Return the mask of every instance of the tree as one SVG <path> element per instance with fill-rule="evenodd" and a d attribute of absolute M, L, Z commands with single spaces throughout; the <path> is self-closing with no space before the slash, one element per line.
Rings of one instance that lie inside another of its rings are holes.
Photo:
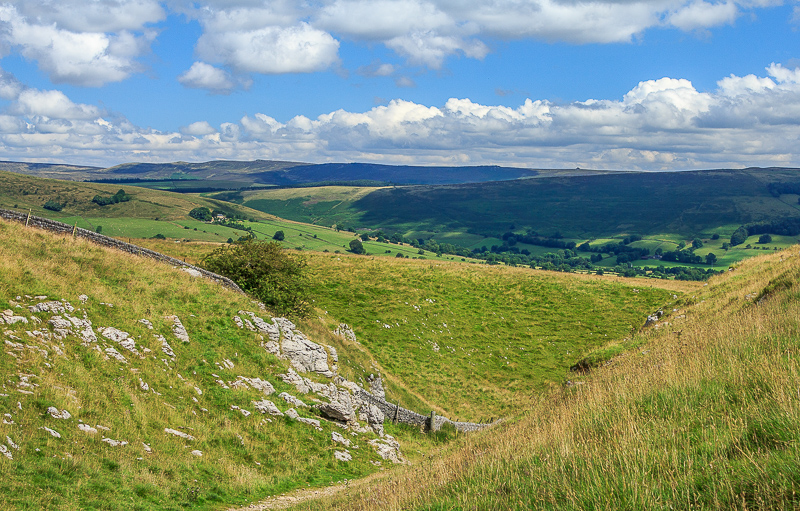
<path fill-rule="evenodd" d="M 694 238 L 692 242 L 692 247 L 695 249 L 701 248 L 703 247 L 703 243 L 701 239 L 697 238 Z"/>
<path fill-rule="evenodd" d="M 717 260 L 717 259 L 716 255 L 710 252 L 705 256 L 706 264 L 713 266 Z"/>
<path fill-rule="evenodd" d="M 212 217 L 211 212 L 208 208 L 204 207 L 193 208 L 189 213 L 189 216 L 198 220 L 208 222 L 206 221 L 211 221 Z"/>
<path fill-rule="evenodd" d="M 307 316 L 311 310 L 309 302 L 309 281 L 307 273 L 307 263 L 302 256 L 286 253 L 277 242 L 250 241 L 221 246 L 203 259 L 202 265 L 210 271 L 226 276 L 235 282 L 246 292 L 262 302 L 276 315 L 291 315 L 301 317 Z"/>
<path fill-rule="evenodd" d="M 744 226 L 740 226 L 731 236 L 730 243 L 731 246 L 736 246 L 741 244 L 745 242 L 748 236 L 748 230 Z"/>
<path fill-rule="evenodd" d="M 772 242 L 772 238 L 770 234 L 764 234 L 759 237 L 758 243 L 761 244 L 767 244 Z"/>
<path fill-rule="evenodd" d="M 285 233 L 281 230 L 277 230 L 279 231 L 276 231 L 273 237 L 274 240 L 279 241 L 283 241 L 285 238 Z"/>
<path fill-rule="evenodd" d="M 366 250 L 365 250 L 361 241 L 357 239 L 353 239 L 355 240 L 350 241 L 349 246 L 352 253 L 360 255 L 362 254 L 366 254 Z"/>

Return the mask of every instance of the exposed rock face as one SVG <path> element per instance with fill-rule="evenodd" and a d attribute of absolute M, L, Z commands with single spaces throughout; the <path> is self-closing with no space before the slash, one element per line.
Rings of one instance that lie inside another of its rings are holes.
<path fill-rule="evenodd" d="M 245 382 L 255 389 L 260 391 L 268 396 L 274 393 L 275 391 L 274 387 L 268 381 L 262 380 L 258 378 L 249 378 L 241 376 L 238 376 L 238 380 Z"/>
<path fill-rule="evenodd" d="M 349 452 L 345 451 L 334 451 L 334 456 L 336 460 L 344 462 L 348 462 L 352 460 L 352 456 Z"/>
<path fill-rule="evenodd" d="M 344 437 L 339 433 L 333 430 L 332 435 L 332 440 L 337 443 L 339 443 L 349 448 L 351 445 L 351 441 L 348 439 Z"/>
<path fill-rule="evenodd" d="M 391 435 L 385 435 L 384 437 L 370 440 L 369 443 L 380 457 L 393 463 L 406 463 L 400 451 L 400 445 Z"/>
<path fill-rule="evenodd" d="M 327 358 L 327 352 L 322 346 L 311 341 L 303 334 L 299 332 L 285 332 L 281 344 L 282 355 L 290 360 L 292 364 L 298 371 L 315 372 L 330 378 L 334 376 L 328 365 Z"/>
<path fill-rule="evenodd" d="M 66 420 L 71 418 L 71 414 L 66 410 L 62 410 L 61 412 L 56 408 L 51 406 L 46 410 L 53 418 L 58 419 Z"/>
<path fill-rule="evenodd" d="M 330 389 L 330 403 L 319 405 L 319 410 L 324 415 L 335 420 L 346 422 L 351 422 L 355 420 L 353 401 L 350 395 L 347 391 L 341 390 L 333 386 L 333 389 Z"/>
<path fill-rule="evenodd" d="M 280 399 L 281 398 L 289 404 L 295 407 L 308 407 L 305 403 L 299 399 L 285 392 L 279 394 Z"/>
<path fill-rule="evenodd" d="M 284 415 L 277 407 L 274 403 L 265 399 L 261 401 L 254 401 L 252 402 L 256 410 L 263 414 L 267 414 L 275 416 L 282 416 Z"/>
<path fill-rule="evenodd" d="M 47 302 L 42 302 L 38 304 L 33 306 L 29 306 L 28 308 L 32 313 L 45 312 L 60 313 L 69 312 L 73 312 L 74 308 L 67 302 L 49 301 Z"/>
<path fill-rule="evenodd" d="M 368 423 L 369 425 L 376 434 L 380 436 L 384 436 L 384 429 L 383 424 L 385 419 L 385 415 L 378 407 L 372 404 L 363 402 L 359 410 L 359 419 Z"/>
<path fill-rule="evenodd" d="M 165 428 L 164 431 L 169 434 L 183 438 L 187 440 L 195 440 L 195 437 L 186 433 L 176 430 L 169 428 Z"/>
<path fill-rule="evenodd" d="M 382 385 L 382 380 L 380 374 L 376 376 L 370 373 L 368 380 L 370 387 L 370 393 L 382 399 L 385 399 L 385 393 L 384 389 Z"/>
<path fill-rule="evenodd" d="M 189 343 L 190 341 L 188 334 L 181 321 L 177 316 L 170 316 L 173 321 L 173 325 L 172 330 L 174 335 L 181 341 L 185 343 Z"/>

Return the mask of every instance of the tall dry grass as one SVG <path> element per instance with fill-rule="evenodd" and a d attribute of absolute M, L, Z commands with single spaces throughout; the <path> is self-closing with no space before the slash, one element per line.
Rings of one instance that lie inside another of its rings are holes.
<path fill-rule="evenodd" d="M 516 420 L 462 439 L 456 448 L 444 450 L 422 462 L 366 484 L 357 485 L 332 500 L 301 505 L 299 509 L 669 509 L 795 509 L 800 507 L 800 465 L 796 462 L 800 453 L 800 374 L 797 356 L 800 349 L 800 296 L 796 278 L 800 271 L 797 248 L 749 260 L 696 293 L 684 309 L 670 314 L 662 326 L 639 333 L 644 346 L 617 358 L 580 381 L 580 385 L 545 394 Z M 753 301 L 766 289 L 776 289 L 758 304 Z"/>

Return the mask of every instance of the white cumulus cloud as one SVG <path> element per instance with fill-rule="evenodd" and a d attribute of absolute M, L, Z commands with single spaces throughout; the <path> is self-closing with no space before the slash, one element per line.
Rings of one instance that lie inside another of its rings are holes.
<path fill-rule="evenodd" d="M 178 81 L 187 88 L 206 89 L 214 93 L 223 94 L 230 93 L 236 86 L 229 73 L 204 62 L 194 62 L 190 68 L 178 77 Z"/>
<path fill-rule="evenodd" d="M 305 73 L 324 70 L 337 63 L 339 43 L 328 33 L 314 28 L 306 23 L 302 22 L 288 27 L 272 26 L 250 30 L 225 31 L 215 32 L 207 31 L 200 38 L 197 45 L 197 52 L 202 58 L 211 62 L 222 63 L 238 71 L 268 74 L 291 73 Z"/>

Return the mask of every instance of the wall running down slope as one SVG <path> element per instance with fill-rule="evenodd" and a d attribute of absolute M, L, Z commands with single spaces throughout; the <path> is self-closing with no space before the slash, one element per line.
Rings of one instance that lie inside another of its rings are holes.
<path fill-rule="evenodd" d="M 222 285 L 237 292 L 244 294 L 240 287 L 228 278 L 154 251 L 99 234 L 95 232 L 56 221 L 10 210 L 0 209 L 0 218 L 19 222 L 29 226 L 39 228 L 53 232 L 85 238 L 95 243 L 133 254 L 143 256 L 183 268 L 189 268 Z"/>

